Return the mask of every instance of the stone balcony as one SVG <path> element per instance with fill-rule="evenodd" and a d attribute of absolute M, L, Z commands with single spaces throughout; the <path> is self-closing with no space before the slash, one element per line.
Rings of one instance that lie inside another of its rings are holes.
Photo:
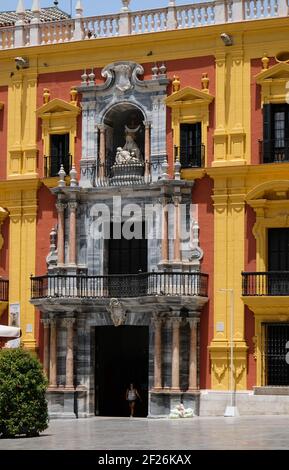
<path fill-rule="evenodd" d="M 208 281 L 208 275 L 200 272 L 189 272 L 185 273 L 175 272 L 154 272 L 145 273 L 118 275 L 92 276 L 79 274 L 75 275 L 59 274 L 31 278 L 31 302 L 36 306 L 40 307 L 42 311 L 51 312 L 57 312 L 73 310 L 84 311 L 98 310 L 102 311 L 109 303 L 111 299 L 119 299 L 124 307 L 129 308 L 137 307 L 138 311 L 146 311 L 158 306 L 158 310 L 170 306 L 174 307 L 200 310 L 207 301 Z"/>
<path fill-rule="evenodd" d="M 41 0 L 33 1 L 33 6 L 31 11 L 33 18 L 28 20 L 20 2 L 16 12 L 19 19 L 13 27 L 0 27 L 0 50 L 41 45 L 57 44 L 85 40 L 92 40 L 103 38 L 151 33 L 163 31 L 178 30 L 221 24 L 288 16 L 288 0 L 219 0 L 176 6 L 175 1 L 169 0 L 168 7 L 131 12 L 129 6 L 130 0 L 122 0 L 123 6 L 119 13 L 107 15 L 85 17 L 81 0 L 77 1 L 75 18 L 49 22 L 41 21 Z"/>

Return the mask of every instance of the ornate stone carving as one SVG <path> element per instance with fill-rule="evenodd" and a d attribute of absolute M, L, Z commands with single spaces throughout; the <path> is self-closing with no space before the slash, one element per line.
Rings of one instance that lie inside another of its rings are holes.
<path fill-rule="evenodd" d="M 123 306 L 120 301 L 116 298 L 111 298 L 108 306 L 107 307 L 107 311 L 110 313 L 113 324 L 117 327 L 125 323 L 126 318 L 126 314 Z"/>
<path fill-rule="evenodd" d="M 173 93 L 178 92 L 180 89 L 180 80 L 178 76 L 174 75 L 172 83 L 173 91 Z"/>
<path fill-rule="evenodd" d="M 46 104 L 50 101 L 50 92 L 48 88 L 44 88 L 43 93 L 43 103 Z"/>
<path fill-rule="evenodd" d="M 227 367 L 227 366 L 224 362 L 218 361 L 214 361 L 212 364 L 212 370 L 218 381 L 219 382 L 221 382 L 225 374 Z"/>
<path fill-rule="evenodd" d="M 195 261 L 200 262 L 200 261 L 203 257 L 203 250 L 200 248 L 199 243 L 199 228 L 198 221 L 194 220 L 191 227 L 191 238 L 190 245 L 192 249 L 191 254 L 190 261 Z"/>
<path fill-rule="evenodd" d="M 58 260 L 57 254 L 56 243 L 57 233 L 55 227 L 53 227 L 50 233 L 50 249 L 49 253 L 46 258 L 46 261 L 48 269 L 53 267 L 56 266 L 57 266 L 57 258 Z"/>

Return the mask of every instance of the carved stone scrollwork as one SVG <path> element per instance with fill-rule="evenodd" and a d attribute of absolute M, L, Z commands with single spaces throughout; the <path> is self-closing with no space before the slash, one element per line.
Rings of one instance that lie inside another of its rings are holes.
<path fill-rule="evenodd" d="M 218 362 L 214 361 L 212 364 L 212 370 L 218 381 L 219 382 L 221 382 L 225 374 L 227 367 L 227 365 L 222 361 Z"/>
<path fill-rule="evenodd" d="M 116 327 L 121 325 L 125 323 L 126 317 L 126 313 L 123 306 L 120 301 L 116 298 L 111 298 L 108 307 L 107 305 L 107 310 L 110 314 L 113 323 Z"/>

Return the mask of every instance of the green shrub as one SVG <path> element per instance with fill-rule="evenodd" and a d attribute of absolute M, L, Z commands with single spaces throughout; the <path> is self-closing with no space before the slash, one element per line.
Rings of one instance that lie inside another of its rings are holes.
<path fill-rule="evenodd" d="M 45 393 L 47 385 L 47 380 L 42 371 L 42 367 L 38 359 L 26 350 L 20 348 L 18 349 L 8 349 L 0 350 L 0 437 L 13 437 L 17 435 L 24 434 L 28 436 L 35 436 L 48 427 L 48 415 L 47 402 L 45 397 Z"/>

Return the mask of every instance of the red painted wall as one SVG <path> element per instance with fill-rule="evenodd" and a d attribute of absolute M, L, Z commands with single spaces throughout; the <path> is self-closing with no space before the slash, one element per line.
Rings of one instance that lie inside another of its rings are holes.
<path fill-rule="evenodd" d="M 214 333 L 213 314 L 213 287 L 214 265 L 214 218 L 212 201 L 211 197 L 213 189 L 213 181 L 207 176 L 196 181 L 192 193 L 192 202 L 198 204 L 198 218 L 200 230 L 199 234 L 200 242 L 200 246 L 204 252 L 204 256 L 201 265 L 201 272 L 209 274 L 208 294 L 209 300 L 201 312 L 200 329 L 200 389 L 207 389 L 211 387 L 210 361 L 209 356 L 208 347 L 213 338 Z"/>
<path fill-rule="evenodd" d="M 263 115 L 261 107 L 261 86 L 256 84 L 255 76 L 262 71 L 262 67 L 261 58 L 251 60 L 251 126 L 251 163 L 254 165 L 261 163 L 260 157 L 259 140 L 263 140 Z M 270 58 L 269 66 L 276 64 L 274 58 Z"/>
<path fill-rule="evenodd" d="M 39 75 L 37 97 L 37 109 L 43 105 L 43 92 L 44 88 L 48 88 L 51 96 L 50 100 L 57 98 L 70 102 L 70 90 L 72 86 L 79 86 L 81 82 L 81 76 L 84 71 L 70 71 L 68 72 L 63 72 L 51 73 Z M 77 135 L 75 143 L 75 158 L 76 168 L 79 174 L 79 162 L 81 158 L 81 143 L 82 121 L 82 117 L 80 113 L 77 120 Z M 44 166 L 43 155 L 43 147 L 41 125 L 41 119 L 38 119 L 37 128 L 37 145 L 39 153 L 38 166 L 39 175 L 44 177 L 43 170 Z"/>
<path fill-rule="evenodd" d="M 57 223 L 57 215 L 55 205 L 55 198 L 46 186 L 42 185 L 38 191 L 38 208 L 36 232 L 37 233 L 36 244 L 36 269 L 35 274 L 36 276 L 43 275 L 47 272 L 46 257 L 48 255 L 50 243 L 49 234 L 51 230 Z M 43 351 L 43 328 L 39 321 L 40 315 L 36 309 L 35 320 L 36 339 L 39 346 L 39 352 L 40 358 L 42 361 Z"/>
<path fill-rule="evenodd" d="M 4 105 L 3 109 L 0 112 L 0 147 L 1 151 L 0 156 L 0 180 L 6 179 L 6 172 L 7 150 L 7 126 L 8 104 L 8 86 L 0 86 L 0 100 Z"/>
<path fill-rule="evenodd" d="M 246 208 L 246 218 L 245 222 L 246 226 L 245 243 L 245 271 L 256 271 L 256 240 L 253 234 L 253 227 L 256 221 L 256 216 L 254 211 L 251 207 L 247 205 Z M 246 342 L 249 348 L 248 353 L 248 363 L 247 388 L 250 389 L 256 384 L 256 361 L 253 356 L 254 350 L 253 338 L 255 329 L 254 315 L 252 311 L 250 311 L 248 307 L 245 307 L 245 336 Z"/>

